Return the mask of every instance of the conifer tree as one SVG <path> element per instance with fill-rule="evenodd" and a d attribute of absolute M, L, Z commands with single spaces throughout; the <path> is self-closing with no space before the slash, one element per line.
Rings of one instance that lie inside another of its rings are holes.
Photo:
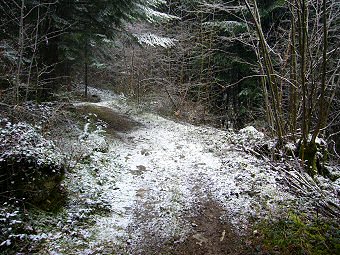
<path fill-rule="evenodd" d="M 161 15 L 153 9 L 165 1 L 159 0 L 102 0 L 98 1 L 82 0 L 49 0 L 45 1 L 39 0 L 14 0 L 0 2 L 0 46 L 5 53 L 0 58 L 2 80 L 9 80 L 9 86 L 14 95 L 15 103 L 23 99 L 22 87 L 27 87 L 27 92 L 33 78 L 33 68 L 35 73 L 35 84 L 40 84 L 41 97 L 45 97 L 52 91 L 58 88 L 61 81 L 60 77 L 69 76 L 70 67 L 76 62 L 84 62 L 86 67 L 91 47 L 94 43 L 100 43 L 112 40 L 116 32 L 121 30 L 123 23 L 145 18 L 149 20 Z M 11 77 L 5 77 L 6 61 L 11 62 L 12 70 L 16 70 Z"/>

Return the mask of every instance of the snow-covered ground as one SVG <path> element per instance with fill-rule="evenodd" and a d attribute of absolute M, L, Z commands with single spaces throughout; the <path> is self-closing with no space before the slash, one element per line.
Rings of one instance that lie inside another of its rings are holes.
<path fill-rule="evenodd" d="M 105 138 L 105 134 L 99 131 L 91 133 L 81 138 L 90 151 L 87 159 L 77 163 L 72 172 L 68 173 L 64 184 L 69 194 L 69 200 L 65 211 L 56 218 L 50 220 L 51 226 L 42 252 L 49 254 L 126 254 L 142 254 L 144 238 L 150 235 L 155 236 L 161 243 L 169 240 L 184 241 L 193 227 L 187 217 L 196 213 L 202 201 L 209 200 L 217 201 L 223 209 L 223 218 L 231 223 L 241 235 L 246 230 L 249 219 L 268 216 L 286 206 L 295 199 L 283 184 L 284 174 L 275 170 L 266 162 L 248 154 L 232 143 L 234 133 L 207 127 L 199 127 L 172 121 L 150 113 L 142 113 L 128 106 L 124 98 L 92 89 L 92 93 L 98 94 L 104 101 L 92 105 L 108 107 L 123 114 L 127 114 L 142 125 L 130 131 L 120 134 L 120 139 Z M 263 139 L 263 134 L 250 127 L 239 133 L 238 139 Z"/>

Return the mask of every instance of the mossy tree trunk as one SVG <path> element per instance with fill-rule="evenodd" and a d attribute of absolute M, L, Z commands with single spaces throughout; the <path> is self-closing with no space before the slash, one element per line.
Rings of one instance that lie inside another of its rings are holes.
<path fill-rule="evenodd" d="M 301 144 L 300 152 L 300 156 L 301 160 L 303 158 L 306 165 L 307 171 L 309 175 L 313 177 L 318 173 L 317 164 L 317 155 L 318 149 L 316 144 L 314 141 L 310 141 L 310 142 Z"/>

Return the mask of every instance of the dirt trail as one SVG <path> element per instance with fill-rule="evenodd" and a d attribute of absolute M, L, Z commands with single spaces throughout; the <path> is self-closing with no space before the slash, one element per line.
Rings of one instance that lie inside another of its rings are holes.
<path fill-rule="evenodd" d="M 128 123 L 134 123 L 132 128 L 117 127 L 118 138 L 111 139 L 99 132 L 89 132 L 84 140 L 88 147 L 94 148 L 87 160 L 78 163 L 74 171 L 66 177 L 65 186 L 68 190 L 70 199 L 65 212 L 50 222 L 51 228 L 43 250 L 47 254 L 214 254 L 246 254 L 242 236 L 246 233 L 250 218 L 260 217 L 274 210 L 276 206 L 291 197 L 280 184 L 283 177 L 271 170 L 266 163 L 237 149 L 231 142 L 235 134 L 207 127 L 198 127 L 187 124 L 179 123 L 148 113 L 141 113 L 125 104 L 124 100 L 113 95 L 103 102 L 94 104 L 86 103 L 86 107 L 100 108 L 102 112 L 119 112 L 119 122 L 123 124 L 125 115 Z M 237 139 L 262 139 L 262 134 L 250 129 Z M 115 121 L 106 115 L 106 121 Z M 103 145 L 106 149 L 97 149 Z M 78 103 L 78 108 L 85 105 Z"/>

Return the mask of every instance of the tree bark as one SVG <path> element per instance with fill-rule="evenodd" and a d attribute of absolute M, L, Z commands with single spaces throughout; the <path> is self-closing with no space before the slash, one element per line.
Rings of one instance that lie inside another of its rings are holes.
<path fill-rule="evenodd" d="M 85 88 L 84 93 L 84 95 L 87 99 L 88 93 L 88 42 L 86 38 L 84 48 L 84 84 Z"/>

